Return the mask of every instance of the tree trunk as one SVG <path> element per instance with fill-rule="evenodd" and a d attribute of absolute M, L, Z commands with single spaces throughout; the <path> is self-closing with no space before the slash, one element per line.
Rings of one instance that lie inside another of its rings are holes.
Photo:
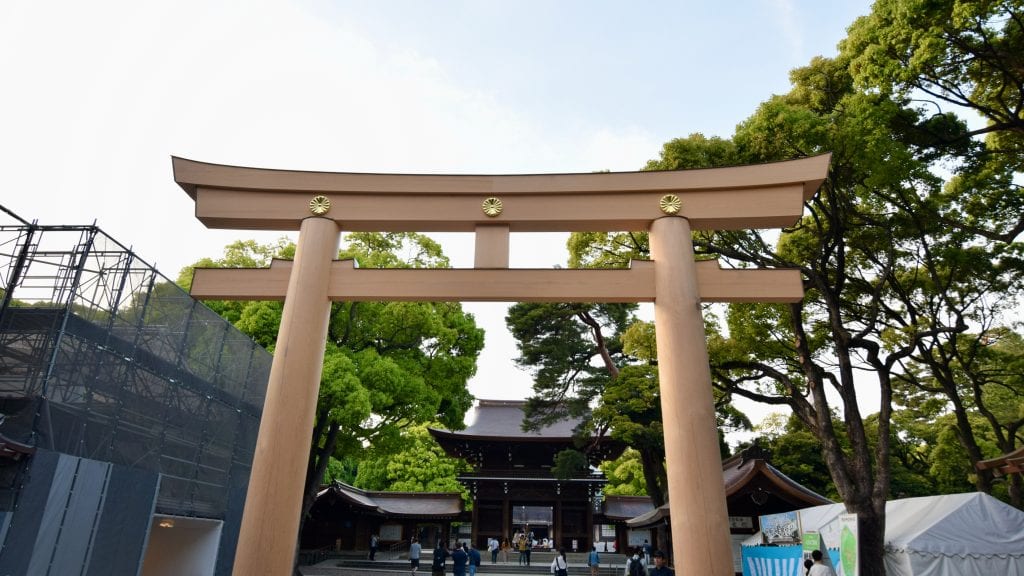
<path fill-rule="evenodd" d="M 1024 498 L 1022 498 L 1022 479 L 1021 474 L 1011 474 L 1008 479 L 1008 485 L 1010 501 L 1011 505 L 1019 509 L 1024 508 Z"/>
<path fill-rule="evenodd" d="M 664 454 L 660 451 L 645 447 L 637 448 L 639 453 L 644 473 L 645 485 L 648 495 L 651 499 L 653 504 L 656 508 L 666 503 L 667 498 L 663 487 L 667 482 L 667 474 L 664 463 Z"/>
<path fill-rule="evenodd" d="M 885 518 L 884 513 L 880 515 L 870 507 L 866 510 L 858 512 L 858 551 L 861 576 L 886 576 L 884 564 L 884 548 Z M 884 501 L 881 506 L 884 510 Z"/>

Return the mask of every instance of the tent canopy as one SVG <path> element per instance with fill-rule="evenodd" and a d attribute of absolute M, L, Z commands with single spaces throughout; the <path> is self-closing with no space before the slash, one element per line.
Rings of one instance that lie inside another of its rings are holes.
<path fill-rule="evenodd" d="M 919 554 L 949 556 L 1014 556 L 1024 559 L 1024 513 L 984 493 L 965 493 L 902 499 L 888 502 L 886 508 L 886 545 L 888 549 Z M 839 515 L 845 513 L 845 507 L 839 503 L 803 509 L 799 511 L 802 532 L 819 532 L 828 548 L 838 548 Z M 760 533 L 745 541 L 744 545 L 760 545 Z"/>

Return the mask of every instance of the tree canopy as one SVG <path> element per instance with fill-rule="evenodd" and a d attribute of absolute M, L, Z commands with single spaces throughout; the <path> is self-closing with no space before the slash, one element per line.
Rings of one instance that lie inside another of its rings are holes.
<path fill-rule="evenodd" d="M 879 0 L 870 15 L 854 24 L 838 58 L 818 58 L 791 73 L 792 90 L 767 100 L 726 139 L 696 134 L 670 141 L 646 169 L 669 170 L 772 161 L 833 152 L 829 178 L 810 201 L 800 222 L 777 235 L 754 231 L 696 233 L 693 238 L 698 257 L 716 257 L 726 266 L 798 268 L 803 274 L 806 298 L 793 305 L 741 304 L 728 306 L 722 331 L 709 336 L 709 350 L 716 387 L 766 404 L 787 406 L 812 440 L 801 445 L 818 447 L 837 494 L 861 519 L 865 557 L 881 558 L 885 499 L 936 487 L 922 472 L 936 472 L 941 457 L 905 440 L 910 420 L 894 419 L 894 393 L 902 400 L 911 386 L 927 398 L 942 394 L 929 418 L 950 423 L 947 435 L 934 438 L 938 451 L 967 453 L 945 486 L 963 485 L 964 473 L 980 458 L 1016 444 L 1019 400 L 1013 374 L 993 375 L 988 343 L 1010 323 L 1022 287 L 1020 161 L 1020 54 L 1019 2 L 902 2 Z M 619 266 L 649 253 L 644 231 L 612 233 L 576 233 L 570 240 L 575 266 Z M 974 129 L 954 111 L 922 107 L 919 95 L 981 112 L 987 123 L 984 129 Z M 978 418 L 990 396 L 1012 407 L 991 418 Z M 879 404 L 867 405 L 864 390 L 871 383 Z M 881 563 L 872 561 L 864 573 L 882 574 Z M 985 442 L 986 437 L 1004 438 L 998 448 Z"/>
<path fill-rule="evenodd" d="M 379 470 L 379 460 L 387 454 L 401 454 L 411 441 L 422 443 L 423 430 L 412 428 L 432 421 L 454 430 L 462 427 L 464 415 L 474 401 L 466 386 L 476 369 L 476 359 L 483 347 L 483 331 L 477 327 L 471 314 L 463 312 L 459 303 L 387 302 L 337 302 L 332 305 L 309 464 L 303 510 L 307 514 L 330 462 L 357 462 L 369 445 L 374 455 L 361 475 L 368 484 L 412 487 L 416 483 L 410 478 L 399 480 Z M 362 268 L 445 267 L 449 265 L 438 244 L 424 235 L 409 233 L 356 233 L 348 235 L 338 258 L 354 258 Z M 213 302 L 209 304 L 255 340 L 273 349 L 282 312 L 281 302 Z M 227 247 L 223 259 L 205 259 L 182 272 L 182 283 L 188 286 L 195 266 L 266 267 L 272 258 L 291 258 L 295 247 L 284 240 L 270 246 L 242 240 Z M 422 482 L 422 486 L 454 487 L 445 478 Z"/>

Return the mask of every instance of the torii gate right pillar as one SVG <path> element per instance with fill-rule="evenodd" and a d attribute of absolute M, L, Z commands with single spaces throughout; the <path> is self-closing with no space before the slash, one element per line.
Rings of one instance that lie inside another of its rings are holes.
<path fill-rule="evenodd" d="M 651 254 L 655 264 L 655 322 L 662 412 L 674 561 L 680 576 L 733 576 L 734 569 L 722 468 L 711 463 L 720 462 L 716 420 L 701 304 L 689 222 L 684 217 L 664 217 L 653 221 L 649 233 Z"/>

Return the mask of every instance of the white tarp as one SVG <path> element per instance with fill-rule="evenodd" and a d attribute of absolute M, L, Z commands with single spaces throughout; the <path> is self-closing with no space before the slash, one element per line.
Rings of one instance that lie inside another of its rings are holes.
<path fill-rule="evenodd" d="M 886 509 L 886 571 L 891 576 L 1024 576 L 1024 513 L 982 492 L 903 499 L 888 502 Z M 839 514 L 846 512 L 843 505 L 833 504 L 804 509 L 799 512 L 803 532 L 818 532 L 829 549 L 838 549 Z M 759 533 L 743 544 L 760 544 Z"/>
<path fill-rule="evenodd" d="M 980 493 L 961 494 L 907 499 L 891 502 L 887 505 L 886 554 L 886 571 L 893 576 L 962 576 L 987 575 L 1024 576 L 1024 513 L 990 496 Z"/>

